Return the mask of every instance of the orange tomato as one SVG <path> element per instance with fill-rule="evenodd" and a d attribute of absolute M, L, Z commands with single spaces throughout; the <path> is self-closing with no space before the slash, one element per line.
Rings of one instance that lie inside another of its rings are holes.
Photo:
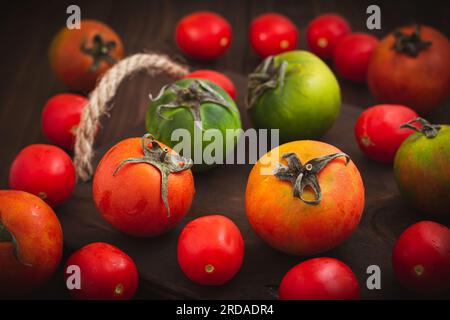
<path fill-rule="evenodd" d="M 251 225 L 259 236 L 273 247 L 288 253 L 300 255 L 309 255 L 323 252 L 335 247 L 344 241 L 357 227 L 363 212 L 364 204 L 364 187 L 359 171 L 351 160 L 346 165 L 345 154 L 337 155 L 322 168 L 316 175 L 321 192 L 321 200 L 317 201 L 318 195 L 314 193 L 309 182 L 313 182 L 313 172 L 317 166 L 309 160 L 341 152 L 336 147 L 322 142 L 305 140 L 291 142 L 280 146 L 272 150 L 261 158 L 254 166 L 249 177 L 246 192 L 246 207 L 247 215 Z M 282 156 L 292 152 L 301 162 L 303 171 L 299 171 L 294 176 L 299 183 L 298 175 L 302 172 L 305 188 L 302 197 L 305 201 L 294 195 L 293 182 L 282 180 L 273 174 L 281 163 L 287 169 L 288 161 Z M 314 204 L 306 202 L 319 202 Z"/>

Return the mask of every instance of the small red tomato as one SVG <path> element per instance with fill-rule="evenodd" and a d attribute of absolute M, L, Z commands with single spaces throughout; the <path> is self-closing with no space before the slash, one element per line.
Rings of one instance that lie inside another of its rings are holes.
<path fill-rule="evenodd" d="M 311 51 L 323 59 L 329 59 L 333 57 L 334 50 L 338 42 L 345 36 L 351 32 L 351 28 L 348 22 L 340 15 L 329 13 L 331 14 L 323 14 L 312 20 L 307 29 L 307 39 L 308 45 Z"/>
<path fill-rule="evenodd" d="M 75 168 L 70 157 L 61 149 L 55 146 L 43 144 L 34 144 L 28 146 L 21 150 L 12 163 L 9 174 L 9 185 L 11 189 L 22 190 L 38 196 L 48 204 L 53 207 L 61 204 L 67 200 L 71 194 L 74 188 L 76 180 Z"/>
<path fill-rule="evenodd" d="M 223 54 L 230 46 L 232 39 L 232 29 L 228 21 L 216 13 L 201 11 L 186 16 L 179 21 L 176 30 L 176 42 L 179 48 L 187 55 L 193 58 L 203 60 L 212 60 Z"/>
<path fill-rule="evenodd" d="M 71 276 L 75 275 L 76 270 L 73 266 L 78 267 L 80 277 L 79 288 L 70 289 L 72 296 L 77 299 L 88 300 L 124 300 L 131 299 L 134 295 L 138 286 L 138 272 L 135 264 L 129 256 L 116 247 L 106 243 L 97 242 L 88 245 L 78 250 L 67 260 L 65 268 L 65 274 L 66 284 L 76 284 L 76 281 L 71 279 Z"/>
<path fill-rule="evenodd" d="M 80 122 L 81 114 L 88 101 L 85 97 L 77 94 L 58 94 L 49 99 L 44 107 L 42 114 L 42 128 L 45 135 L 50 141 L 63 148 L 72 150 L 75 142 L 75 131 Z"/>
<path fill-rule="evenodd" d="M 395 274 L 400 283 L 405 287 L 416 292 L 435 295 L 444 293 L 450 289 L 450 229 L 443 225 L 429 221 L 421 221 L 411 226 L 403 232 L 397 241 L 394 248 L 392 258 L 392 262 Z"/>
<path fill-rule="evenodd" d="M 236 98 L 236 89 L 232 81 L 228 77 L 221 73 L 213 70 L 208 70 L 197 70 L 188 74 L 185 78 L 197 78 L 209 80 L 219 86 L 223 89 L 235 100 Z"/>
<path fill-rule="evenodd" d="M 231 220 L 224 216 L 218 215 L 211 215 L 198 218 L 188 223 L 183 230 L 178 241 L 178 261 L 181 268 L 187 277 L 198 284 L 207 285 L 221 285 L 231 280 L 241 267 L 243 261 L 244 251 L 244 242 L 239 229 Z"/>
<path fill-rule="evenodd" d="M 325 258 L 316 258 L 304 261 L 291 269 L 283 278 L 279 288 L 279 298 L 282 300 L 354 300 L 359 299 L 359 287 L 357 278 L 350 268 L 345 264 L 337 259 L 323 257 Z"/>
<path fill-rule="evenodd" d="M 370 58 L 378 43 L 378 39 L 368 34 L 362 33 L 354 33 L 343 37 L 336 46 L 334 53 L 334 62 L 338 74 L 344 78 L 357 82 L 365 82 Z"/>
<path fill-rule="evenodd" d="M 250 25 L 250 37 L 251 45 L 256 53 L 262 58 L 266 58 L 267 56 L 274 55 L 287 51 L 293 50 L 297 47 L 299 36 L 298 30 L 294 23 L 288 18 L 282 15 L 274 13 L 268 13 L 255 18 Z"/>
<path fill-rule="evenodd" d="M 381 104 L 383 105 L 376 105 L 365 110 L 359 117 L 355 126 L 355 136 L 360 149 L 370 158 L 376 161 L 387 163 L 391 163 L 394 159 L 397 150 L 405 139 L 414 132 L 413 130 L 400 128 L 401 125 L 406 123 L 411 120 L 417 118 L 418 114 L 413 110 L 405 106 L 399 105 Z"/>

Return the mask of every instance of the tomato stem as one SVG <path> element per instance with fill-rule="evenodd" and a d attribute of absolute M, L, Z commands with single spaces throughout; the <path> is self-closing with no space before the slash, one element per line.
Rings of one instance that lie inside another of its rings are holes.
<path fill-rule="evenodd" d="M 20 262 L 22 264 L 28 267 L 31 267 L 31 264 L 24 262 L 20 257 L 19 251 L 20 251 L 19 245 L 17 240 L 13 234 L 13 233 L 8 230 L 4 225 L 0 219 L 0 243 L 10 242 L 13 246 L 13 254 L 16 260 Z"/>
<path fill-rule="evenodd" d="M 420 25 L 416 25 L 414 32 L 408 35 L 397 29 L 394 33 L 395 41 L 391 48 L 395 50 L 396 52 L 406 54 L 412 57 L 417 57 L 420 52 L 421 51 L 431 46 L 432 42 L 430 41 L 426 41 L 422 40 L 420 33 Z"/>
<path fill-rule="evenodd" d="M 144 157 L 140 158 L 129 158 L 122 161 L 114 171 L 112 175 L 115 176 L 122 167 L 128 164 L 133 164 L 144 163 L 152 165 L 160 171 L 161 175 L 161 196 L 168 213 L 168 217 L 171 217 L 170 210 L 167 198 L 168 190 L 168 177 L 171 173 L 175 173 L 187 170 L 191 168 L 193 164 L 192 160 L 181 156 L 175 153 L 173 154 L 169 152 L 168 148 L 162 148 L 160 145 L 151 134 L 145 134 L 142 138 L 141 143 L 143 151 Z"/>
<path fill-rule="evenodd" d="M 273 174 L 280 180 L 290 181 L 293 186 L 293 196 L 298 198 L 308 205 L 316 205 L 320 204 L 322 198 L 322 194 L 319 182 L 317 176 L 319 172 L 323 169 L 333 160 L 339 157 L 346 157 L 346 166 L 350 161 L 350 157 L 342 152 L 329 155 L 312 159 L 303 166 L 297 155 L 292 152 L 287 152 L 282 157 L 287 160 L 288 166 L 279 163 Z M 303 198 L 303 194 L 306 187 L 310 187 L 314 192 L 316 200 L 310 201 Z"/>
<path fill-rule="evenodd" d="M 86 54 L 91 56 L 93 60 L 90 70 L 93 72 L 97 71 L 100 66 L 101 62 L 105 61 L 106 62 L 112 65 L 117 62 L 110 54 L 111 50 L 113 50 L 116 46 L 116 42 L 112 40 L 110 41 L 105 41 L 100 34 L 96 34 L 92 40 L 92 47 L 86 47 L 86 41 L 83 42 L 81 46 L 81 51 Z"/>
<path fill-rule="evenodd" d="M 431 139 L 436 137 L 442 126 L 438 125 L 434 125 L 429 122 L 423 118 L 419 117 L 418 117 L 400 126 L 400 128 L 408 128 L 420 133 L 425 134 L 426 138 Z M 417 123 L 421 124 L 421 128 L 417 127 L 412 124 Z"/>

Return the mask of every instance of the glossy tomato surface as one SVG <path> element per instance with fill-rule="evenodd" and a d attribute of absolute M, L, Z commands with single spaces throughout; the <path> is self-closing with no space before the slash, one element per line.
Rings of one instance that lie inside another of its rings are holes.
<path fill-rule="evenodd" d="M 251 45 L 255 52 L 262 58 L 266 58 L 267 56 L 274 55 L 287 51 L 293 50 L 297 48 L 299 37 L 299 33 L 297 28 L 291 20 L 285 16 L 274 13 L 269 13 L 260 16 L 254 19 L 251 24 L 249 33 Z"/>
<path fill-rule="evenodd" d="M 75 272 L 69 267 L 74 266 L 79 268 L 80 280 L 80 289 L 74 288 L 69 292 L 77 299 L 90 300 L 124 300 L 131 299 L 134 295 L 138 286 L 138 272 L 135 264 L 129 256 L 115 246 L 106 243 L 96 242 L 88 245 L 78 250 L 67 260 L 65 268 L 65 275 L 66 281 L 72 281 L 68 278 Z"/>
<path fill-rule="evenodd" d="M 405 139 L 415 131 L 410 129 L 400 128 L 400 126 L 418 117 L 418 114 L 413 110 L 405 106 L 397 105 L 384 104 L 373 106 L 365 110 L 359 117 L 355 125 L 355 136 L 360 149 L 370 158 L 376 161 L 387 163 L 393 162 L 396 152 Z"/>
<path fill-rule="evenodd" d="M 88 99 L 83 96 L 76 94 L 65 93 L 56 95 L 49 99 L 45 105 L 42 114 L 42 121 L 41 123 L 44 134 L 51 142 L 63 148 L 72 150 L 74 146 L 76 130 L 79 124 L 82 112 L 84 108 L 88 103 Z"/>
<path fill-rule="evenodd" d="M 345 264 L 337 259 L 324 257 L 326 258 L 316 258 L 304 261 L 293 268 L 284 276 L 279 288 L 279 299 L 284 300 L 354 300 L 359 299 L 359 287 L 357 278 L 351 269 Z"/>
<path fill-rule="evenodd" d="M 371 35 L 363 33 L 354 33 L 346 36 L 336 45 L 333 58 L 336 70 L 339 75 L 346 79 L 357 82 L 365 82 L 366 80 L 369 61 L 378 43 L 378 39 Z"/>
<path fill-rule="evenodd" d="M 175 36 L 178 47 L 187 55 L 193 58 L 201 60 L 213 60 L 224 54 L 226 50 L 230 47 L 232 39 L 232 29 L 228 21 L 216 13 L 204 11 L 199 11 L 186 16 L 179 21 L 176 27 L 176 31 Z"/>
<path fill-rule="evenodd" d="M 185 78 L 197 78 L 212 81 L 210 82 L 214 83 L 219 86 L 224 90 L 236 101 L 236 89 L 234 83 L 227 76 L 222 73 L 212 70 L 203 69 L 205 70 L 197 70 L 192 72 L 185 76 Z"/>
<path fill-rule="evenodd" d="M 312 20 L 308 26 L 307 31 L 307 40 L 309 48 L 315 54 L 324 59 L 331 59 L 333 56 L 334 50 L 338 42 L 345 36 L 351 32 L 351 28 L 347 20 L 339 15 L 330 13 L 321 15 Z"/>
<path fill-rule="evenodd" d="M 9 185 L 11 189 L 22 190 L 36 195 L 53 207 L 61 204 L 67 200 L 71 195 L 75 185 L 76 179 L 75 169 L 71 159 L 65 151 L 55 146 L 43 144 L 34 144 L 28 146 L 21 150 L 12 163 L 9 174 Z"/>
<path fill-rule="evenodd" d="M 395 245 L 392 256 L 392 262 L 395 274 L 400 283 L 405 287 L 411 290 L 424 294 L 436 295 L 446 293 L 450 288 L 450 229 L 445 226 L 435 222 L 429 221 L 421 221 L 411 226 L 402 233 Z"/>
<path fill-rule="evenodd" d="M 178 241 L 178 261 L 181 268 L 187 277 L 198 284 L 207 285 L 221 285 L 231 280 L 241 267 L 244 255 L 244 243 L 243 238 L 239 229 L 229 218 L 219 215 L 211 215 L 198 218 L 192 221 L 186 225 L 181 234 Z"/>
<path fill-rule="evenodd" d="M 29 293 L 42 285 L 50 278 L 57 268 L 60 262 L 63 248 L 63 236 L 61 226 L 52 208 L 39 198 L 27 192 L 12 190 L 0 190 L 0 297 L 15 297 Z"/>

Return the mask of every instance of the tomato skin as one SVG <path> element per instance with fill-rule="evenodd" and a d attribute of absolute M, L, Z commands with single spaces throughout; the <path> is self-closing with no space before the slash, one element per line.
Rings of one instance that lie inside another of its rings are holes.
<path fill-rule="evenodd" d="M 69 150 L 73 150 L 75 139 L 75 130 L 79 124 L 82 112 L 88 101 L 85 97 L 77 94 L 65 93 L 67 94 L 59 94 L 54 96 L 47 101 L 43 109 L 41 123 L 44 134 L 51 142 L 61 147 Z"/>
<path fill-rule="evenodd" d="M 333 56 L 336 70 L 339 75 L 346 79 L 357 82 L 365 82 L 366 80 L 369 61 L 378 43 L 378 39 L 368 34 L 362 33 L 353 33 L 343 37 L 336 46 Z"/>
<path fill-rule="evenodd" d="M 339 15 L 330 13 L 328 14 L 324 14 L 317 17 L 311 21 L 307 29 L 307 39 L 308 45 L 311 51 L 323 59 L 331 59 L 333 56 L 334 50 L 338 42 L 346 35 L 350 34 L 351 28 L 347 20 Z"/>
<path fill-rule="evenodd" d="M 74 188 L 76 180 L 76 175 L 74 166 L 70 157 L 61 149 L 55 146 L 43 144 L 34 144 L 28 146 L 21 150 L 12 163 L 9 174 L 9 185 L 11 189 L 22 190 L 33 194 L 41 198 L 51 206 L 54 207 L 64 203 L 70 196 Z"/>
<path fill-rule="evenodd" d="M 262 58 L 266 58 L 267 56 L 274 55 L 287 51 L 296 50 L 299 38 L 299 33 L 297 28 L 291 20 L 285 16 L 274 13 L 268 13 L 257 17 L 251 22 L 249 34 L 251 45 L 255 52 Z"/>
<path fill-rule="evenodd" d="M 216 13 L 204 11 L 199 11 L 183 17 L 177 24 L 175 35 L 177 45 L 185 54 L 195 59 L 204 60 L 213 60 L 224 54 L 231 45 L 232 37 L 232 29 L 228 21 Z"/>
<path fill-rule="evenodd" d="M 67 268 L 74 265 L 79 267 L 81 279 L 81 289 L 74 289 L 70 290 L 71 295 L 76 299 L 87 300 L 127 300 L 133 298 L 138 286 L 138 271 L 134 262 L 129 256 L 115 246 L 106 243 L 96 242 L 85 246 L 72 254 L 66 263 L 65 270 L 65 279 L 67 280 L 73 272 L 67 272 Z"/>
<path fill-rule="evenodd" d="M 395 157 L 397 150 L 405 139 L 414 132 L 413 130 L 400 128 L 400 126 L 418 117 L 418 114 L 413 110 L 405 106 L 399 105 L 382 104 L 373 106 L 365 110 L 359 117 L 355 125 L 355 138 L 361 150 L 370 158 L 376 161 L 387 163 L 392 163 Z"/>
<path fill-rule="evenodd" d="M 195 193 L 193 176 L 191 170 L 170 174 L 168 178 L 168 193 L 167 198 L 171 212 L 170 218 L 161 196 L 161 175 L 158 169 L 152 165 L 144 163 L 130 164 L 123 167 L 113 176 L 114 171 L 122 161 L 131 158 L 140 158 L 144 156 L 141 144 L 141 138 L 130 138 L 121 141 L 110 149 L 102 158 L 95 172 L 93 183 L 93 197 L 97 208 L 105 220 L 121 231 L 137 237 L 150 237 L 159 235 L 171 229 L 184 218 L 190 207 Z M 167 147 L 160 142 L 162 148 Z M 169 147 L 169 152 L 173 152 Z"/>
<path fill-rule="evenodd" d="M 185 275 L 194 282 L 204 285 L 221 285 L 231 280 L 241 267 L 244 255 L 244 242 L 241 233 L 238 228 L 229 218 L 219 215 L 210 215 L 198 218 L 188 223 L 185 227 L 180 235 L 178 242 L 178 261 L 181 268 Z M 207 271 L 208 267 L 211 271 Z"/>
<path fill-rule="evenodd" d="M 443 225 L 430 221 L 421 221 L 407 228 L 401 235 L 395 245 L 392 256 L 392 263 L 396 277 L 404 287 L 422 294 L 435 295 L 446 293 L 450 288 L 450 229 Z"/>
<path fill-rule="evenodd" d="M 26 192 L 13 190 L 0 190 L 0 221 L 3 226 L 12 233 L 18 242 L 20 263 L 13 255 L 11 242 L 0 242 L 0 297 L 15 297 L 30 293 L 46 282 L 56 270 L 60 262 L 63 248 L 63 236 L 61 226 L 52 208 L 39 198 Z M 31 265 L 26 267 L 22 262 Z"/>
<path fill-rule="evenodd" d="M 236 90 L 235 86 L 231 80 L 227 76 L 222 73 L 213 70 L 209 70 L 205 69 L 206 70 L 197 70 L 190 73 L 183 78 L 196 78 L 208 80 L 215 84 L 219 86 L 224 90 L 236 101 Z"/>
<path fill-rule="evenodd" d="M 316 258 L 304 261 L 291 269 L 283 278 L 279 288 L 279 300 L 355 300 L 359 299 L 359 287 L 357 278 L 351 269 L 345 264 L 337 259 L 324 257 L 322 258 Z"/>
<path fill-rule="evenodd" d="M 103 60 L 95 71 L 90 70 L 93 64 L 93 57 L 81 50 L 84 43 L 88 47 L 92 46 L 93 40 L 96 35 L 100 35 L 105 42 L 111 41 L 115 41 L 115 47 L 109 52 L 111 57 L 117 61 L 123 58 L 124 52 L 122 42 L 119 36 L 108 26 L 100 21 L 92 20 L 81 20 L 81 29 L 69 29 L 65 27 L 60 30 L 54 38 L 49 49 L 49 54 L 50 64 L 55 75 L 64 83 L 73 90 L 87 93 L 95 87 L 96 81 L 113 65 Z"/>

